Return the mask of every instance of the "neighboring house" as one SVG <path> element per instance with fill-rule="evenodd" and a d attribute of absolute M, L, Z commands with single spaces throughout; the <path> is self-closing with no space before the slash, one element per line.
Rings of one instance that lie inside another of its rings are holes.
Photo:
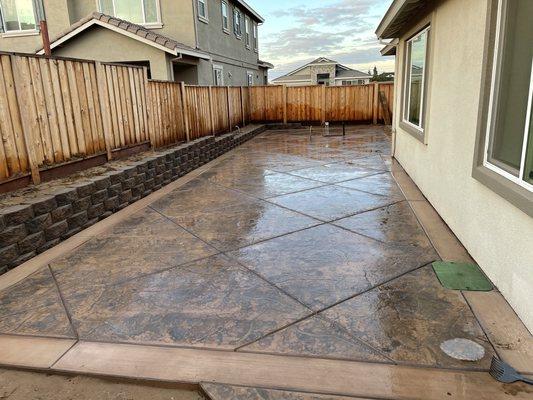
<path fill-rule="evenodd" d="M 533 332 L 533 244 L 533 23 L 533 0 L 443 0 L 438 2 L 417 0 L 394 0 L 375 33 L 381 39 L 393 39 L 392 44 L 383 49 L 383 54 L 396 54 L 395 94 L 394 135 L 394 156 L 404 168 L 477 262 L 515 309 L 529 329 Z"/>
<path fill-rule="evenodd" d="M 370 83 L 372 76 L 360 71 L 355 70 L 345 66 L 335 61 L 321 57 L 285 75 L 272 80 L 272 84 L 291 86 L 321 85 L 332 86 L 360 85 Z"/>
<path fill-rule="evenodd" d="M 265 20 L 243 0 L 10 0 L 0 0 L 0 50 L 43 54 L 42 43 L 39 31 L 39 20 L 45 18 L 47 22 L 51 41 L 52 55 L 148 66 L 151 79 L 183 81 L 189 84 L 208 85 L 256 85 L 265 83 L 271 64 L 259 60 L 258 26 Z"/>

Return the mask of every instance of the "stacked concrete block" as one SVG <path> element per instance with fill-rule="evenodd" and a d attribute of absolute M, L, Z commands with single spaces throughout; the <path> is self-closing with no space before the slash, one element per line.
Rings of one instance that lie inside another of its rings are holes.
<path fill-rule="evenodd" d="M 37 198 L 22 204 L 0 209 L 0 274 L 26 261 L 105 218 L 122 209 L 219 156 L 264 131 L 264 126 L 247 132 L 237 134 L 231 133 L 215 137 L 204 137 L 170 149 L 159 152 L 155 155 L 126 165 L 109 173 L 48 191 Z"/>

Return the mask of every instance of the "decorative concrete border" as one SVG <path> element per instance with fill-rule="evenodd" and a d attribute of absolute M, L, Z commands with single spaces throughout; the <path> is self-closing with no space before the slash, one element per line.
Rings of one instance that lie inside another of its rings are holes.
<path fill-rule="evenodd" d="M 105 174 L 48 191 L 36 199 L 0 210 L 0 275 L 29 260 L 76 234 L 158 190 L 175 180 L 196 169 L 264 131 L 266 127 L 263 125 L 251 127 L 239 133 L 230 133 L 217 137 L 211 136 L 202 138 L 162 151 L 138 161 L 129 163 L 125 166 Z"/>

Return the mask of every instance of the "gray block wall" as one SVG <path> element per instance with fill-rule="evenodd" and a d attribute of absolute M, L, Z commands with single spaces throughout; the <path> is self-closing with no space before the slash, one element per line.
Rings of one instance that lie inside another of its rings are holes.
<path fill-rule="evenodd" d="M 0 209 L 0 275 L 54 246 L 105 218 L 122 209 L 219 156 L 265 130 L 263 125 L 251 131 L 239 134 L 231 133 L 217 137 L 206 137 L 160 152 L 156 155 L 129 164 L 121 169 L 87 180 L 56 188 L 37 198 L 22 204 Z"/>

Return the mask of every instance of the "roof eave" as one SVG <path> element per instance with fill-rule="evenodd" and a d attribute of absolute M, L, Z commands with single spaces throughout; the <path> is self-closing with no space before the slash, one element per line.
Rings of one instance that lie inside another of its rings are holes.
<path fill-rule="evenodd" d="M 404 23 L 410 19 L 406 17 L 414 15 L 419 8 L 427 3 L 427 0 L 394 0 L 377 27 L 376 32 L 377 37 L 381 39 L 392 39 L 397 38 Z"/>
<path fill-rule="evenodd" d="M 258 13 L 250 6 L 243 0 L 236 0 L 236 2 L 242 6 L 244 8 L 255 18 L 257 22 L 262 23 L 266 22 L 265 21 L 263 17 Z"/>

